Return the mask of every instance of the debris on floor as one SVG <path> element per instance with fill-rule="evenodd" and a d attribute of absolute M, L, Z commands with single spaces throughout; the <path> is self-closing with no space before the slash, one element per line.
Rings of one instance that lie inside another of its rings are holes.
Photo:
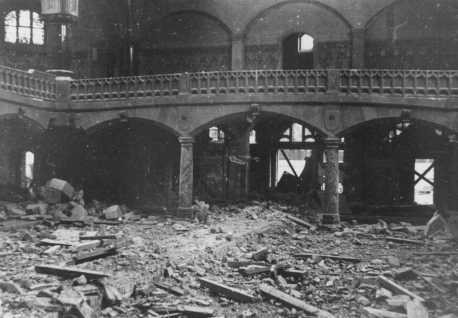
<path fill-rule="evenodd" d="M 4 220 L 0 222 L 0 313 L 9 317 L 310 317 L 452 317 L 458 313 L 458 244 L 447 231 L 436 230 L 427 238 L 424 234 L 425 226 L 417 226 L 407 223 L 391 223 L 382 219 L 376 224 L 343 223 L 337 230 L 321 227 L 315 222 L 317 217 L 300 206 L 288 206 L 277 203 L 253 201 L 245 204 L 211 205 L 197 201 L 196 206 L 202 213 L 193 220 L 179 220 L 167 214 L 151 215 L 122 206 L 91 202 L 85 205 L 80 193 L 77 203 L 66 183 L 53 182 L 47 185 L 61 194 L 40 202 L 1 202 L 0 207 Z"/>

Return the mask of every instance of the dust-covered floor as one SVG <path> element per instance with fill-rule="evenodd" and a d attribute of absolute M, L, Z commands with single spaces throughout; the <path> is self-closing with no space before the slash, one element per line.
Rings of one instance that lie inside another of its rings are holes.
<path fill-rule="evenodd" d="M 424 239 L 423 227 L 404 223 L 391 224 L 388 219 L 372 225 L 343 223 L 340 228 L 332 229 L 316 226 L 313 215 L 303 208 L 264 202 L 252 202 L 244 205 L 211 206 L 206 217 L 188 221 L 162 215 L 154 216 L 131 212 L 120 222 L 66 222 L 48 218 L 25 222 L 24 217 L 3 222 L 0 228 L 0 316 L 5 318 L 20 317 L 306 317 L 321 316 L 356 317 L 425 317 L 425 307 L 431 317 L 456 317 L 448 314 L 458 314 L 458 244 L 444 234 L 438 233 L 431 239 Z M 37 265 L 71 267 L 75 272 L 42 274 Z M 82 275 L 87 270 L 98 271 L 93 275 Z M 103 279 L 96 275 L 110 275 Z M 296 216 L 299 220 L 287 216 Z"/>

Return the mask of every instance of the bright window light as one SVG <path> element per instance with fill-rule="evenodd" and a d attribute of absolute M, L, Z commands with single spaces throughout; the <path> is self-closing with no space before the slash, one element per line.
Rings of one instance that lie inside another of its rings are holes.
<path fill-rule="evenodd" d="M 299 53 L 303 53 L 312 52 L 314 48 L 314 38 L 307 34 L 303 34 L 298 37 L 298 51 Z"/>

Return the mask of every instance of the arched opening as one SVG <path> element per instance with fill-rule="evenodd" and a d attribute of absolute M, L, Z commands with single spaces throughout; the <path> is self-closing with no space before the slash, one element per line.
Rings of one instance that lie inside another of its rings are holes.
<path fill-rule="evenodd" d="M 13 198 L 6 194 L 19 192 L 31 185 L 34 178 L 34 173 L 35 153 L 41 132 L 41 129 L 33 123 L 15 115 L 0 117 L 0 196 L 0 200 L 9 200 Z M 1 189 L 6 189 L 6 191 L 1 191 Z"/>
<path fill-rule="evenodd" d="M 322 133 L 308 125 L 282 115 L 262 112 L 237 114 L 228 118 L 212 124 L 209 128 L 203 130 L 196 136 L 195 153 L 195 189 L 196 197 L 205 201 L 234 200 L 245 198 L 248 194 L 259 196 L 269 196 L 274 193 L 293 193 L 297 195 L 306 194 L 313 190 L 317 194 L 320 190 L 320 181 L 324 176 L 324 170 L 320 161 L 323 154 Z M 320 180 L 319 170 L 322 174 Z"/>
<path fill-rule="evenodd" d="M 303 33 L 295 33 L 285 38 L 282 45 L 283 49 L 283 55 L 282 53 L 283 61 L 283 69 L 310 69 L 314 68 L 314 58 L 315 42 L 314 38 L 307 34 Z"/>
<path fill-rule="evenodd" d="M 398 0 L 383 9 L 367 23 L 365 35 L 365 61 L 367 68 L 426 69 L 454 69 L 458 68 L 458 63 L 455 57 L 455 53 L 458 48 L 458 42 L 455 32 L 450 31 L 458 29 L 458 22 L 456 18 L 458 11 L 455 0 L 439 0 L 435 1 L 423 0 Z"/>
<path fill-rule="evenodd" d="M 87 163 L 89 176 L 85 182 L 85 193 L 89 199 L 95 199 L 109 202 L 124 203 L 136 206 L 148 206 L 148 208 L 161 208 L 176 205 L 177 199 L 180 150 L 178 141 L 175 135 L 153 123 L 145 120 L 126 118 L 109 122 L 90 130 L 88 137 L 87 150 Z"/>
<path fill-rule="evenodd" d="M 146 22 L 144 26 L 144 33 L 146 37 L 142 42 L 139 48 L 139 67 L 140 73 L 147 74 L 154 73 L 159 74 L 179 72 L 222 71 L 231 69 L 231 31 L 222 21 L 204 12 L 187 10 L 172 13 L 162 18 L 158 23 L 153 20 Z"/>
<path fill-rule="evenodd" d="M 22 183 L 23 187 L 29 188 L 33 182 L 34 176 L 35 156 L 34 152 L 30 151 L 26 151 L 23 158 L 24 160 L 23 170 L 23 174 Z"/>
<path fill-rule="evenodd" d="M 453 158 L 455 144 L 450 142 L 453 132 L 445 128 L 428 122 L 401 116 L 401 118 L 394 118 L 378 119 L 363 123 L 341 134 L 345 137 L 345 160 L 342 178 L 344 186 L 343 194 L 354 212 L 373 211 L 388 213 L 393 213 L 431 211 L 433 206 L 443 207 L 456 205 L 451 184 L 456 183 L 454 173 L 456 164 Z"/>
<path fill-rule="evenodd" d="M 245 66 L 251 69 L 271 69 L 284 68 L 288 69 L 301 68 L 309 69 L 314 67 L 331 68 L 344 68 L 350 66 L 351 46 L 350 38 L 351 24 L 336 10 L 318 1 L 305 1 L 291 0 L 289 1 L 281 1 L 263 10 L 250 21 L 244 31 L 245 39 Z M 308 36 L 314 36 L 313 46 L 314 54 L 310 50 L 311 40 Z"/>

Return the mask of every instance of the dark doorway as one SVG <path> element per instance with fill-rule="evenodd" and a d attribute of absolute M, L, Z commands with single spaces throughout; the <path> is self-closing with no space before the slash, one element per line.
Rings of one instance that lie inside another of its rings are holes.
<path fill-rule="evenodd" d="M 314 66 L 314 39 L 310 36 L 306 34 L 300 33 L 296 33 L 287 37 L 283 42 L 283 69 L 312 69 Z"/>

